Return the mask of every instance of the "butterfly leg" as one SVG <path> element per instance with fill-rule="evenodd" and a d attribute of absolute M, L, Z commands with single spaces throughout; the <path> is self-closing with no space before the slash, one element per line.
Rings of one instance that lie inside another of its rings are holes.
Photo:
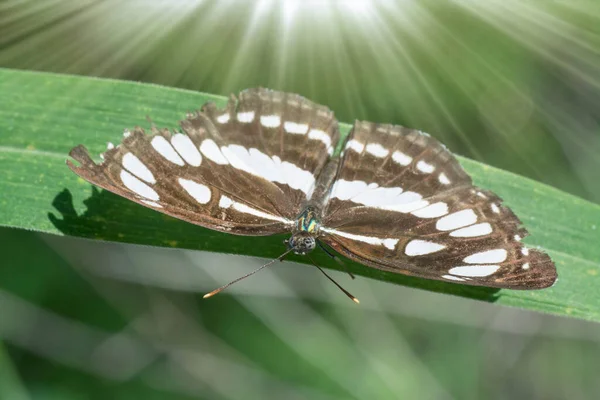
<path fill-rule="evenodd" d="M 316 264 L 314 260 L 307 253 L 307 256 L 313 265 L 329 280 L 334 284 L 347 296 L 353 301 L 357 304 L 361 302 L 349 292 L 340 285 L 332 278 L 320 267 Z"/>

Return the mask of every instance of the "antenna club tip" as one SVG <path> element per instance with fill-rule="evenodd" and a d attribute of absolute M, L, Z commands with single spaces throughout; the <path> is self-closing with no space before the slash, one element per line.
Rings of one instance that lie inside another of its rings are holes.
<path fill-rule="evenodd" d="M 211 293 L 208 293 L 204 295 L 203 294 L 203 299 L 206 299 L 213 296 L 216 293 L 212 292 L 209 292 Z"/>
<path fill-rule="evenodd" d="M 357 298 L 353 297 L 352 299 L 356 304 L 360 304 L 360 302 Z"/>

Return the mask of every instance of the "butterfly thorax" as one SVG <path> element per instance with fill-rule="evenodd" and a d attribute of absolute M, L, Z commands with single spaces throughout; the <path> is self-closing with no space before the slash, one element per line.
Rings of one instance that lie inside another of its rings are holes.
<path fill-rule="evenodd" d="M 314 206 L 307 206 L 297 218 L 295 231 L 291 237 L 287 242 L 289 248 L 294 249 L 295 254 L 305 254 L 313 250 L 316 246 L 316 239 L 318 235 L 320 226 L 320 213 Z"/>
<path fill-rule="evenodd" d="M 318 234 L 320 226 L 320 214 L 318 210 L 312 206 L 307 206 L 299 216 L 298 215 L 296 226 L 296 232 L 306 232 L 312 234 L 316 236 Z"/>
<path fill-rule="evenodd" d="M 316 246 L 316 239 L 319 235 L 321 226 L 321 220 L 322 210 L 328 198 L 339 164 L 339 158 L 333 158 L 324 167 L 315 185 L 314 190 L 305 204 L 303 210 L 296 219 L 296 226 L 293 235 L 287 242 L 288 246 L 294 249 L 295 254 L 305 254 L 313 250 Z"/>

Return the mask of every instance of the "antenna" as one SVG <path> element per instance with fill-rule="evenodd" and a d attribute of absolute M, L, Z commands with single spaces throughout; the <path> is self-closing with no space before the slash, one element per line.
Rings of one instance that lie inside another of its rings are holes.
<path fill-rule="evenodd" d="M 204 295 L 203 298 L 205 299 L 214 296 L 228 287 L 250 276 L 271 265 L 277 261 L 282 261 L 284 257 L 290 253 L 294 248 L 290 248 L 280 256 L 270 261 L 264 265 L 257 269 L 245 275 L 234 280 L 227 284 L 216 289 L 211 292 Z"/>

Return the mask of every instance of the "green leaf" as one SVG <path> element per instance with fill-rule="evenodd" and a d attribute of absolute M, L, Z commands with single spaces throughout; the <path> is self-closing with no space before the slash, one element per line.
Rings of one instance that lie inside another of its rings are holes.
<path fill-rule="evenodd" d="M 196 109 L 209 99 L 223 105 L 226 98 L 154 85 L 100 79 L 0 69 L 0 194 L 0 225 L 49 233 L 157 246 L 166 246 L 250 255 L 272 258 L 281 254 L 284 249 L 281 237 L 240 237 L 207 230 L 163 215 L 96 188 L 74 175 L 65 165 L 68 151 L 77 144 L 85 144 L 93 155 L 102 153 L 108 141 L 119 142 L 124 128 L 139 125 L 148 129 L 147 115 L 159 126 L 174 128 L 187 111 Z M 548 252 L 557 265 L 559 279 L 553 288 L 537 291 L 516 291 L 479 288 L 425 280 L 387 273 L 348 262 L 350 270 L 356 274 L 409 286 L 534 310 L 600 321 L 600 206 L 591 203 L 534 181 L 460 157 L 461 162 L 478 185 L 497 192 L 523 221 L 532 235 L 524 241 L 531 246 L 540 246 Z M 329 268 L 339 269 L 338 265 L 326 256 L 318 255 L 318 263 Z M 346 134 L 350 126 L 343 125 Z"/>

